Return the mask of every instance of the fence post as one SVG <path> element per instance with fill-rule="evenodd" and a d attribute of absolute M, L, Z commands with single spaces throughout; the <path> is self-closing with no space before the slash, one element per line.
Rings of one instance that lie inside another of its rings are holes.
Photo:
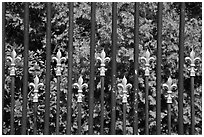
<path fill-rule="evenodd" d="M 51 62 L 51 3 L 50 2 L 46 3 L 47 7 L 46 6 L 47 10 L 47 22 L 46 39 L 46 83 L 45 100 L 45 121 L 44 130 L 44 134 L 47 135 L 49 134 L 49 123 L 50 107 L 50 78 Z"/>
<path fill-rule="evenodd" d="M 67 102 L 67 134 L 70 135 L 71 135 L 71 114 L 72 112 L 71 113 L 72 108 L 71 110 L 72 98 L 72 66 L 73 62 L 72 64 L 73 58 L 72 56 L 73 52 L 73 7 L 74 3 L 72 2 L 70 2 L 69 5 L 69 35 L 68 52 L 68 85 Z"/>
<path fill-rule="evenodd" d="M 78 83 L 75 83 L 72 85 L 76 88 L 78 88 L 77 102 L 78 106 L 78 117 L 77 115 L 78 119 L 78 134 L 81 135 L 81 108 L 82 98 L 85 96 L 81 93 L 83 92 L 83 88 L 88 88 L 88 85 L 85 83 L 83 83 L 83 79 L 81 75 L 78 80 Z"/>
<path fill-rule="evenodd" d="M 25 4 L 24 16 L 25 14 L 24 21 L 24 65 L 23 72 L 24 70 L 23 76 L 24 74 L 23 79 L 23 102 L 22 123 L 22 134 L 24 135 L 26 134 L 27 124 L 27 99 L 28 83 L 28 58 L 29 42 L 29 4 L 27 1 Z"/>
<path fill-rule="evenodd" d="M 60 124 L 59 124 L 60 108 L 60 81 L 61 71 L 63 70 L 62 66 L 61 62 L 62 64 L 62 61 L 66 61 L 66 58 L 65 57 L 61 57 L 62 55 L 60 49 L 58 49 L 58 53 L 57 51 L 56 57 L 52 57 L 52 60 L 55 60 L 57 63 L 57 65 L 55 69 L 56 70 L 57 82 L 57 97 L 56 112 L 56 134 L 59 135 L 59 128 Z"/>
<path fill-rule="evenodd" d="M 195 104 L 194 99 L 194 85 L 195 69 L 195 63 L 196 61 L 200 61 L 201 59 L 199 57 L 195 57 L 195 53 L 192 47 L 192 51 L 190 53 L 190 57 L 186 57 L 185 60 L 187 61 L 189 60 L 191 64 L 190 65 L 190 71 L 191 87 L 191 135 L 194 135 L 195 133 L 195 113 L 194 102 Z"/>
<path fill-rule="evenodd" d="M 168 115 L 167 113 L 168 117 L 168 135 L 171 135 L 171 109 L 172 99 L 173 97 L 172 92 L 173 88 L 175 88 L 178 86 L 176 84 L 172 84 L 172 79 L 170 76 L 165 84 L 163 84 L 164 89 L 165 88 L 167 88 L 167 90 L 168 90 L 166 95 L 165 96 L 167 99 L 167 106 L 168 104 L 167 108 L 168 106 L 167 110 L 168 109 L 167 111 Z"/>
<path fill-rule="evenodd" d="M 184 85 L 183 80 L 183 70 L 184 66 L 183 68 L 184 62 L 184 35 L 185 19 L 185 4 L 186 3 L 182 2 L 180 4 L 180 18 L 179 35 L 179 74 L 178 89 L 179 87 L 178 94 L 178 111 L 179 109 L 178 114 L 178 130 L 179 130 L 178 134 L 181 135 L 184 133 L 183 130 L 183 88 L 184 90 L 183 83 Z"/>
<path fill-rule="evenodd" d="M 157 84 L 156 89 L 156 124 L 157 132 L 156 132 L 158 135 L 161 134 L 161 60 L 162 60 L 161 58 L 162 54 L 161 50 L 162 44 L 162 4 L 164 3 L 159 2 L 158 5 L 158 14 L 157 12 L 158 19 L 157 28 L 158 32 L 157 37 L 157 54 L 156 71 L 156 77 L 157 75 L 156 82 L 156 86 Z"/>
<path fill-rule="evenodd" d="M 139 64 L 138 64 L 139 48 L 139 4 L 137 1 L 134 6 L 134 12 L 135 10 L 134 19 L 134 44 L 135 42 L 134 51 L 134 72 L 135 70 L 134 75 L 134 109 L 133 107 L 134 115 L 133 130 L 133 134 L 136 135 L 138 134 L 138 89 L 139 91 L 138 86 L 138 70 Z"/>
<path fill-rule="evenodd" d="M 2 121 L 4 121 L 4 94 L 5 88 L 4 90 L 5 84 L 5 20 L 6 6 L 6 2 L 2 2 Z M 2 122 L 2 129 L 3 127 L 3 123 L 5 122 Z M 2 136 L 3 134 L 3 129 L 2 131 Z"/>
<path fill-rule="evenodd" d="M 5 58 L 11 62 L 10 74 L 11 80 L 11 110 L 10 115 L 11 113 L 10 120 L 10 125 L 11 127 L 10 134 L 13 135 L 15 134 L 14 121 L 14 111 L 15 101 L 14 97 L 15 93 L 15 80 L 16 66 L 15 68 L 16 64 L 16 60 L 21 60 L 21 58 L 17 56 L 15 55 L 17 55 L 15 51 L 15 49 L 13 49 L 10 56 L 8 56 Z"/>
<path fill-rule="evenodd" d="M 97 61 L 98 59 L 101 63 L 99 70 L 100 70 L 101 84 L 101 114 L 100 129 L 100 134 L 103 135 L 104 133 L 104 82 L 105 72 L 107 69 L 105 67 L 105 63 L 110 61 L 110 58 L 108 57 L 106 57 L 106 52 L 105 54 L 104 48 L 101 53 L 100 57 L 97 57 Z"/>
<path fill-rule="evenodd" d="M 115 124 L 116 119 L 115 118 L 116 114 L 115 110 L 116 108 L 116 104 L 115 100 L 116 96 L 115 97 L 116 87 L 116 71 L 117 67 L 116 58 L 117 42 L 117 4 L 118 3 L 114 2 L 112 4 L 112 79 L 111 88 L 112 86 L 111 95 L 111 134 L 114 135 L 115 135 L 115 126 L 116 122 Z"/>
<path fill-rule="evenodd" d="M 30 83 L 29 86 L 30 88 L 33 87 L 34 91 L 33 101 L 34 105 L 34 126 L 33 131 L 34 129 L 34 135 L 37 135 L 37 108 L 38 98 L 38 94 L 39 88 L 41 88 L 44 84 L 43 83 L 39 83 L 39 79 L 37 75 L 36 75 L 34 79 L 34 83 Z"/>
<path fill-rule="evenodd" d="M 152 57 L 150 57 L 150 53 L 148 49 L 147 49 L 143 58 L 142 56 L 141 59 L 142 60 L 145 62 L 145 134 L 148 135 L 149 133 L 149 106 L 148 101 L 149 103 L 148 99 L 149 100 L 148 96 L 149 92 L 148 94 L 149 90 L 149 83 L 148 78 L 149 80 L 149 75 L 150 71 L 149 73 L 150 67 L 150 61 L 152 61 L 155 59 Z"/>
<path fill-rule="evenodd" d="M 132 89 L 130 88 L 132 88 L 132 84 L 128 83 L 127 85 L 127 80 L 125 76 L 124 77 L 122 80 L 122 83 L 119 83 L 117 86 L 122 89 L 122 93 L 121 98 L 122 96 L 123 110 L 123 135 L 126 135 L 126 112 L 127 98 L 129 97 L 128 92 L 128 88 Z"/>
<path fill-rule="evenodd" d="M 11 128 L 10 134 L 13 135 L 15 134 L 14 123 L 14 109 L 15 101 L 14 97 L 15 93 L 15 75 L 13 76 L 11 76 L 11 82 L 12 80 L 11 85 L 11 111 L 10 115 L 11 113 L 11 118 L 10 122 Z"/>
<path fill-rule="evenodd" d="M 90 71 L 91 69 L 90 74 L 90 82 L 89 99 L 89 127 L 88 125 L 89 129 L 89 135 L 93 134 L 93 118 L 94 102 L 94 81 L 95 77 L 94 72 L 95 68 L 94 70 L 95 59 L 94 55 L 95 49 L 95 36 L 96 32 L 95 23 L 96 19 L 95 15 L 96 9 L 96 4 L 97 3 L 93 2 L 91 4 L 91 34 L 90 51 Z"/>

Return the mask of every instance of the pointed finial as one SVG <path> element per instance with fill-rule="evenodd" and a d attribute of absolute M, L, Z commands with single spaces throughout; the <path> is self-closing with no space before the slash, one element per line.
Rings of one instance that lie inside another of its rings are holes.
<path fill-rule="evenodd" d="M 127 85 L 127 80 L 125 76 L 124 76 L 121 83 L 120 82 L 117 86 L 122 89 L 122 94 L 121 98 L 122 96 L 122 101 L 123 103 L 127 103 L 127 97 L 129 97 L 128 93 L 127 92 L 129 87 L 131 89 L 132 88 L 132 84 L 128 83 Z"/>
<path fill-rule="evenodd" d="M 164 89 L 165 88 L 167 88 L 167 95 L 165 96 L 167 99 L 167 103 L 172 103 L 172 99 L 173 97 L 172 92 L 173 88 L 177 88 L 177 85 L 176 84 L 172 84 L 173 82 L 173 81 L 171 77 L 170 76 L 165 84 L 163 84 Z"/>
<path fill-rule="evenodd" d="M 143 57 L 140 58 L 141 61 L 142 59 L 145 63 L 145 76 L 149 76 L 150 65 L 150 61 L 154 61 L 156 59 L 154 57 L 150 57 L 150 53 L 148 49 L 147 49 Z"/>
<path fill-rule="evenodd" d="M 146 58 L 149 58 L 150 57 L 150 53 L 148 49 L 147 49 L 145 54 Z"/>
<path fill-rule="evenodd" d="M 101 57 L 97 57 L 97 61 L 98 59 L 101 63 L 100 67 L 101 65 L 101 68 L 99 68 L 100 72 L 100 76 L 105 76 L 105 72 L 107 69 L 105 67 L 105 63 L 110 61 L 110 58 L 108 57 L 106 57 L 106 54 L 103 48 L 100 56 Z"/>
<path fill-rule="evenodd" d="M 81 75 L 78 80 L 79 85 L 82 85 L 83 83 L 83 79 Z"/>
<path fill-rule="evenodd" d="M 34 79 L 34 83 L 30 83 L 29 85 L 30 89 L 32 86 L 34 90 L 34 93 L 33 102 L 38 102 L 38 94 L 39 88 L 43 87 L 45 85 L 43 83 L 39 83 L 39 79 L 37 75 L 36 75 Z"/>
<path fill-rule="evenodd" d="M 58 49 L 58 51 L 56 55 L 56 57 L 52 57 L 52 60 L 55 60 L 57 63 L 57 68 L 55 68 L 56 72 L 56 76 L 61 76 L 61 70 L 63 70 L 62 66 L 61 68 L 62 64 L 61 66 L 62 61 L 66 61 L 66 58 L 65 57 L 61 57 L 62 55 L 60 49 Z"/>
<path fill-rule="evenodd" d="M 193 47 L 190 53 L 190 58 L 193 59 L 195 58 L 195 53 L 193 49 Z"/>
<path fill-rule="evenodd" d="M 81 75 L 78 80 L 78 83 L 75 83 L 73 84 L 74 88 L 78 88 L 77 102 L 80 103 L 82 102 L 82 97 L 85 95 L 82 94 L 83 90 L 83 88 L 88 88 L 88 84 L 84 83 L 83 84 L 83 79 Z"/>
<path fill-rule="evenodd" d="M 192 51 L 190 53 L 190 57 L 186 57 L 185 60 L 188 61 L 189 60 L 191 64 L 190 65 L 191 69 L 190 67 L 190 76 L 195 76 L 195 63 L 196 61 L 200 61 L 201 59 L 199 57 L 195 57 L 195 53 L 192 47 Z"/>
<path fill-rule="evenodd" d="M 11 76 L 15 76 L 15 69 L 16 71 L 15 65 L 15 61 L 18 60 L 19 60 L 20 62 L 21 58 L 17 56 L 17 58 L 16 55 L 17 55 L 15 49 L 13 49 L 11 53 L 11 56 L 8 56 L 5 58 L 11 62 L 10 75 Z"/>

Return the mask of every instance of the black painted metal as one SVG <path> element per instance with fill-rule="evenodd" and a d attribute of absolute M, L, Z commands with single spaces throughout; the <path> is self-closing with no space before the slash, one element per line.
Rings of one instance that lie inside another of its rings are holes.
<path fill-rule="evenodd" d="M 179 69 L 179 73 L 178 90 L 178 110 L 179 108 L 178 115 L 178 132 L 179 130 L 178 134 L 182 135 L 184 133 L 183 130 L 183 89 L 184 91 L 183 83 L 184 85 L 183 81 L 183 77 L 184 55 L 184 34 L 185 18 L 185 4 L 186 3 L 182 2 L 180 4 L 180 19 L 179 36 L 179 67 L 178 71 Z"/>
<path fill-rule="evenodd" d="M 195 103 L 194 100 L 195 102 L 194 95 L 194 78 L 195 77 L 191 76 L 191 135 L 194 135 L 195 133 L 195 112 L 194 103 Z"/>
<path fill-rule="evenodd" d="M 148 135 L 149 135 L 149 105 L 148 102 L 149 104 L 148 97 L 149 92 L 148 91 L 149 89 L 148 76 L 145 76 L 145 134 Z"/>
<path fill-rule="evenodd" d="M 168 135 L 171 135 L 171 103 L 169 103 L 167 104 L 168 110 L 167 109 L 168 112 Z"/>
<path fill-rule="evenodd" d="M 134 44 L 135 42 L 134 51 L 134 72 L 135 70 L 134 75 L 134 107 L 133 112 L 134 110 L 134 115 L 133 134 L 136 135 L 138 134 L 138 110 L 137 112 L 138 108 L 138 89 L 139 91 L 138 82 L 138 70 L 139 66 L 138 62 L 139 50 L 139 3 L 137 3 L 139 2 L 135 3 L 134 8 L 135 13 L 134 18 Z"/>
<path fill-rule="evenodd" d="M 59 135 L 59 128 L 60 124 L 59 123 L 60 109 L 60 76 L 57 76 L 57 98 L 56 111 L 56 134 Z"/>
<path fill-rule="evenodd" d="M 23 102 L 22 119 L 22 134 L 24 135 L 26 134 L 27 124 L 27 102 L 28 86 L 28 59 L 29 53 L 28 55 L 29 45 L 29 3 L 26 2 L 25 4 L 24 17 L 24 59 L 23 76 Z"/>
<path fill-rule="evenodd" d="M 93 134 L 93 118 L 94 102 L 94 81 L 95 77 L 94 73 L 95 57 L 95 38 L 96 30 L 95 25 L 96 17 L 95 13 L 96 9 L 96 3 L 94 2 L 92 3 L 91 4 L 91 33 L 90 50 L 90 71 L 91 69 L 90 74 L 90 82 L 89 99 L 89 135 Z"/>
<path fill-rule="evenodd" d="M 37 102 L 34 102 L 34 121 L 33 134 L 36 135 L 37 135 Z"/>
<path fill-rule="evenodd" d="M 44 130 L 44 134 L 47 135 L 49 134 L 49 126 L 50 122 L 49 124 L 50 107 L 50 78 L 51 62 L 51 4 L 49 1 L 47 4 L 47 24 L 46 41 L 46 83 L 45 100 L 45 121 Z"/>
<path fill-rule="evenodd" d="M 112 81 L 111 85 L 112 89 L 111 94 L 111 134 L 114 135 L 115 135 L 115 124 L 116 118 L 115 120 L 116 114 L 115 110 L 116 108 L 115 94 L 116 90 L 116 71 L 117 67 L 116 60 L 117 41 L 117 4 L 118 3 L 114 2 L 112 4 Z"/>
<path fill-rule="evenodd" d="M 111 94 L 111 134 L 115 135 L 116 117 L 116 99 L 115 101 L 117 66 L 116 58 L 117 50 L 117 3 L 113 1 L 112 8 L 112 63 Z M 184 31 L 185 19 L 184 21 L 185 13 L 185 3 L 181 3 L 180 25 L 179 30 L 180 31 L 179 38 L 179 61 L 178 106 L 178 134 L 184 134 L 183 119 L 183 76 L 184 54 Z M 95 53 L 95 38 L 96 30 L 95 26 L 96 22 L 96 3 L 91 3 L 91 26 L 90 59 L 90 68 L 89 113 L 89 134 L 93 134 L 94 121 L 93 117 L 94 103 L 94 82 L 95 74 L 94 76 Z M 24 50 L 23 87 L 23 99 L 22 122 L 22 134 L 26 134 L 27 130 L 27 107 L 28 75 L 28 66 L 29 34 L 29 3 L 25 3 L 24 32 Z M 158 31 L 157 42 L 157 63 L 156 74 L 157 78 L 156 81 L 157 85 L 156 90 L 156 126 L 157 128 L 156 133 L 161 135 L 161 64 L 162 30 L 162 3 L 158 2 L 158 22 L 157 27 Z M 138 74 L 139 34 L 139 3 L 135 3 L 134 9 L 135 13 L 134 18 L 134 70 L 134 107 L 133 134 L 138 134 L 138 89 L 139 91 L 138 82 Z M 50 99 L 50 88 L 51 42 L 51 3 L 47 3 L 47 18 L 46 53 L 46 80 L 45 103 L 45 117 L 44 134 L 49 134 L 49 124 L 50 105 L 49 107 Z M 72 84 L 73 46 L 73 3 L 69 3 L 69 27 L 68 68 L 68 83 L 67 106 L 67 134 L 71 135 L 71 120 L 72 88 Z M 145 134 L 149 135 L 149 119 L 148 92 L 149 88 L 148 83 L 148 76 L 145 76 Z M 14 112 L 15 102 L 14 98 L 15 88 L 15 76 L 11 76 L 11 129 L 10 134 L 15 134 L 14 119 Z M 194 77 L 191 75 L 191 134 L 195 134 L 195 119 L 194 96 Z M 5 13 L 6 3 L 2 3 L 2 46 L 3 54 L 2 63 L 4 68 L 5 63 Z M 104 76 L 101 76 L 101 125 L 100 130 L 101 134 L 104 134 Z M 56 134 L 59 134 L 60 98 L 60 78 L 58 75 L 57 80 L 57 99 L 56 130 Z M 82 108 L 81 103 L 78 103 L 78 134 L 81 134 L 82 129 L 81 116 L 81 110 Z M 34 103 L 34 129 L 33 134 L 37 135 L 37 103 Z M 171 135 L 171 104 L 168 104 L 168 134 Z M 123 134 L 126 134 L 126 105 L 124 102 L 123 107 Z M 2 88 L 2 112 L 4 109 L 4 86 Z M 4 85 L 4 69 L 2 71 L 2 84 Z M 2 114 L 2 118 L 4 119 L 4 115 Z"/>
<path fill-rule="evenodd" d="M 69 35 L 68 52 L 68 77 L 67 75 L 68 79 L 68 86 L 67 103 L 67 134 L 70 135 L 71 133 L 71 117 L 72 111 L 71 113 L 72 108 L 71 110 L 72 98 L 72 69 L 73 55 L 72 57 L 73 51 L 73 7 L 74 3 L 72 2 L 70 3 L 69 4 Z"/>
<path fill-rule="evenodd" d="M 82 106 L 81 108 L 81 102 L 79 102 L 78 105 L 78 118 L 77 116 L 78 120 L 78 135 L 81 135 L 81 110 Z"/>
<path fill-rule="evenodd" d="M 2 2 L 2 122 L 4 119 L 4 94 L 5 88 L 4 90 L 5 80 L 5 51 L 4 53 L 5 49 L 5 19 L 6 3 L 4 2 Z M 2 123 L 2 128 L 3 126 L 3 121 Z M 3 135 L 3 131 L 2 129 L 2 133 Z"/>
<path fill-rule="evenodd" d="M 156 79 L 156 103 L 157 101 L 156 106 L 156 123 L 157 133 L 158 135 L 161 134 L 161 59 L 162 61 L 161 57 L 162 57 L 161 55 L 162 51 L 161 53 L 162 41 L 162 4 L 160 1 L 158 4 L 158 19 L 157 28 L 158 32 L 157 41 L 157 59 L 156 74 L 157 78 Z"/>
<path fill-rule="evenodd" d="M 100 134 L 103 135 L 104 133 L 104 76 L 101 76 L 101 116 L 100 129 Z"/>
<path fill-rule="evenodd" d="M 126 135 L 126 103 L 123 103 L 123 135 Z"/>
<path fill-rule="evenodd" d="M 11 114 L 10 112 L 11 116 L 11 122 L 10 120 L 11 129 L 10 134 L 13 135 L 15 134 L 14 123 L 14 108 L 15 102 L 14 98 L 15 90 L 15 76 L 11 76 Z"/>

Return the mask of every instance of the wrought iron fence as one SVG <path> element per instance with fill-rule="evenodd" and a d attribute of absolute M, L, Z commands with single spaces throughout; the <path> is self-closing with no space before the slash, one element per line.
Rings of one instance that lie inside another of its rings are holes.
<path fill-rule="evenodd" d="M 66 107 L 66 134 L 72 134 L 72 113 L 73 90 L 77 88 L 76 98 L 77 96 L 77 134 L 82 134 L 82 113 L 83 101 L 85 94 L 83 89 L 88 89 L 88 134 L 94 134 L 93 128 L 94 126 L 94 92 L 96 87 L 95 74 L 95 63 L 97 60 L 100 64 L 99 70 L 100 72 L 100 84 L 101 88 L 100 103 L 100 134 L 104 134 L 105 114 L 104 93 L 107 67 L 107 63 L 111 62 L 111 86 L 109 94 L 111 94 L 111 103 L 109 106 L 111 110 L 110 117 L 111 122 L 109 134 L 116 134 L 116 123 L 117 119 L 116 114 L 116 95 L 120 88 L 121 92 L 120 95 L 122 103 L 122 126 L 122 134 L 127 134 L 126 123 L 127 114 L 126 114 L 129 95 L 129 91 L 132 90 L 134 100 L 132 108 L 133 110 L 133 123 L 132 121 L 133 134 L 139 134 L 138 123 L 138 110 L 139 106 L 138 101 L 138 96 L 139 86 L 138 77 L 139 61 L 143 62 L 144 66 L 145 100 L 145 125 L 145 134 L 149 135 L 149 93 L 150 89 L 149 82 L 151 62 L 156 62 L 156 121 L 156 134 L 161 134 L 161 102 L 161 93 L 166 97 L 168 120 L 168 134 L 171 134 L 171 110 L 173 94 L 173 90 L 177 89 L 178 93 L 178 134 L 184 134 L 183 109 L 183 102 L 184 80 L 183 76 L 184 56 L 184 27 L 185 3 L 180 3 L 179 49 L 178 85 L 175 84 L 170 75 L 166 83 L 161 84 L 162 82 L 161 72 L 162 56 L 162 3 L 158 2 L 157 23 L 157 48 L 156 56 L 153 57 L 148 49 L 144 52 L 144 56 L 139 57 L 139 3 L 135 3 L 134 8 L 134 75 L 134 80 L 132 84 L 128 82 L 127 78 L 124 76 L 120 83 L 117 83 L 117 63 L 116 59 L 117 49 L 117 3 L 113 2 L 112 5 L 112 37 L 111 56 L 107 57 L 105 50 L 103 48 L 96 58 L 95 56 L 96 40 L 95 41 L 96 31 L 96 3 L 91 3 L 91 19 L 90 54 L 90 76 L 89 83 L 84 82 L 82 74 L 78 79 L 78 82 L 74 83 L 72 78 L 73 74 L 73 35 L 74 25 L 73 21 L 74 11 L 73 13 L 74 7 L 73 3 L 69 3 L 69 27 L 68 56 L 64 56 L 60 48 L 59 47 L 55 56 L 51 56 L 51 3 L 46 3 L 46 68 L 45 81 L 40 80 L 35 68 L 39 67 L 37 63 L 34 66 L 34 82 L 28 83 L 28 77 L 29 71 L 33 71 L 29 67 L 29 3 L 24 3 L 24 46 L 23 57 L 18 56 L 14 48 L 9 55 L 5 55 L 5 21 L 6 3 L 2 3 L 2 36 L 3 66 L 5 66 L 5 61 L 11 62 L 9 69 L 9 74 L 11 79 L 10 92 L 11 101 L 10 120 L 10 129 L 9 133 L 12 135 L 15 134 L 15 118 L 14 116 L 15 100 L 14 96 L 15 92 L 16 62 L 23 62 L 23 82 L 22 93 L 23 97 L 22 104 L 21 128 L 20 134 L 28 134 L 28 124 L 27 120 L 28 112 L 27 108 L 28 98 L 28 94 L 32 91 L 33 119 L 33 134 L 38 134 L 38 113 L 39 93 L 40 87 L 45 92 L 44 99 L 45 106 L 44 109 L 44 128 L 43 134 L 50 134 L 50 106 L 50 85 L 52 61 L 56 62 L 56 66 L 54 66 L 57 79 L 56 110 L 56 134 L 60 134 L 60 98 L 60 84 L 63 68 L 61 63 L 68 61 L 67 92 L 65 97 L 67 102 Z M 200 58 L 196 57 L 193 48 L 191 52 L 185 59 L 186 61 L 190 61 L 191 99 L 191 134 L 195 134 L 195 120 L 194 95 L 195 61 L 200 60 Z M 5 87 L 3 85 L 2 94 L 2 104 L 5 105 L 4 96 Z M 4 81 L 5 77 L 4 75 L 6 70 L 3 68 L 2 84 L 5 85 Z M 167 88 L 167 92 L 161 92 L 161 90 Z M 3 115 L 3 122 L 5 118 L 4 112 Z M 2 106 L 2 113 L 5 111 Z"/>

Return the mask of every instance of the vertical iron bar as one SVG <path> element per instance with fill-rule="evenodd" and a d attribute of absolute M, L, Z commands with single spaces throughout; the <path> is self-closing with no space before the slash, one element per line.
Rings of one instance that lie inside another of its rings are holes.
<path fill-rule="evenodd" d="M 23 77 L 23 101 L 22 118 L 22 134 L 24 135 L 26 134 L 27 124 L 27 98 L 28 82 L 28 59 L 29 53 L 28 55 L 29 45 L 29 3 L 27 2 L 25 3 L 24 18 L 24 65 L 23 72 L 24 70 Z"/>
<path fill-rule="evenodd" d="M 44 130 L 44 134 L 47 135 L 49 134 L 49 123 L 50 107 L 50 78 L 51 62 L 51 4 L 49 1 L 47 4 L 47 22 L 46 39 L 46 84 L 45 101 L 45 121 Z"/>
<path fill-rule="evenodd" d="M 33 128 L 34 132 L 34 133 L 32 134 L 37 135 L 37 102 L 34 102 L 34 130 Z"/>
<path fill-rule="evenodd" d="M 56 134 L 59 135 L 59 125 L 60 127 L 59 123 L 60 109 L 60 76 L 57 76 L 57 98 L 56 111 Z"/>
<path fill-rule="evenodd" d="M 5 20 L 6 6 L 6 2 L 2 2 L 2 121 L 4 121 L 4 94 L 5 88 L 4 90 L 5 85 L 5 81 L 4 83 L 5 79 Z M 2 127 L 4 127 L 3 124 L 5 122 L 2 122 Z M 2 134 L 3 136 L 3 131 Z"/>
<path fill-rule="evenodd" d="M 179 121 L 178 125 L 179 133 L 178 133 L 179 135 L 183 134 L 183 89 L 184 91 L 183 82 L 183 73 L 184 57 L 184 32 L 185 14 L 184 16 L 185 12 L 185 4 L 186 3 L 182 2 L 180 4 L 180 20 L 179 37 L 179 79 L 178 84 L 179 88 L 178 97 L 179 98 L 178 103 L 178 123 Z"/>
<path fill-rule="evenodd" d="M 79 101 L 78 106 L 78 135 L 81 135 L 81 103 Z"/>
<path fill-rule="evenodd" d="M 126 135 L 126 103 L 123 103 L 123 135 Z"/>
<path fill-rule="evenodd" d="M 136 2 L 134 8 L 135 12 L 134 17 L 134 44 L 135 42 L 134 51 L 134 68 L 135 72 L 134 79 L 134 111 L 133 109 L 134 113 L 134 121 L 133 130 L 133 134 L 136 135 L 138 134 L 138 63 L 139 47 L 139 4 L 140 3 Z"/>
<path fill-rule="evenodd" d="M 158 36 L 157 41 L 157 57 L 156 74 L 157 78 L 156 79 L 156 86 L 157 84 L 156 89 L 156 119 L 157 135 L 161 134 L 161 59 L 162 61 L 161 57 L 162 53 L 161 51 L 162 43 L 162 2 L 159 2 L 158 5 L 158 20 L 157 27 L 158 33 L 157 38 Z"/>
<path fill-rule="evenodd" d="M 70 135 L 71 135 L 71 115 L 72 111 L 71 113 L 72 95 L 72 65 L 73 57 L 72 59 L 73 49 L 73 4 L 75 3 L 71 2 L 69 4 L 69 33 L 68 54 L 69 58 L 68 56 L 68 86 L 67 103 L 67 134 Z"/>
<path fill-rule="evenodd" d="M 14 94 L 15 90 L 15 76 L 11 76 L 11 81 L 12 79 L 11 86 L 11 111 L 10 115 L 11 113 L 11 118 L 10 122 L 11 128 L 10 134 L 13 135 L 15 134 L 14 125 L 14 108 L 15 102 L 14 98 L 15 92 Z"/>
<path fill-rule="evenodd" d="M 170 103 L 166 104 L 168 105 L 168 111 L 167 109 L 168 113 L 168 135 L 171 135 L 171 104 Z"/>
<path fill-rule="evenodd" d="M 103 135 L 104 133 L 104 76 L 101 76 L 101 122 L 100 127 L 101 125 L 100 130 L 100 134 Z"/>
<path fill-rule="evenodd" d="M 94 101 L 94 77 L 95 79 L 94 72 L 95 57 L 94 52 L 95 54 L 95 35 L 96 33 L 95 24 L 96 26 L 95 21 L 96 19 L 95 14 L 96 8 L 96 4 L 97 3 L 93 2 L 91 4 L 91 33 L 90 50 L 90 71 L 91 69 L 90 74 L 90 83 L 89 100 L 89 135 L 93 134 L 93 117 Z"/>
<path fill-rule="evenodd" d="M 111 110 L 112 108 L 111 113 L 111 134 L 114 135 L 115 135 L 115 124 L 116 118 L 115 120 L 116 112 L 115 113 L 116 105 L 115 99 L 116 85 L 116 68 L 117 70 L 116 64 L 117 66 L 116 61 L 116 57 L 117 35 L 117 4 L 118 3 L 114 2 L 112 4 L 112 81 L 111 85 L 112 89 L 111 96 L 111 107 L 112 105 Z"/>
<path fill-rule="evenodd" d="M 191 76 L 191 135 L 194 135 L 195 133 L 195 113 L 194 102 L 195 104 L 194 99 L 194 78 L 195 77 Z"/>
<path fill-rule="evenodd" d="M 149 115 L 148 100 L 148 92 L 149 88 L 148 81 L 148 76 L 145 76 L 145 134 L 148 135 L 149 133 L 149 123 L 148 125 L 149 121 Z"/>

